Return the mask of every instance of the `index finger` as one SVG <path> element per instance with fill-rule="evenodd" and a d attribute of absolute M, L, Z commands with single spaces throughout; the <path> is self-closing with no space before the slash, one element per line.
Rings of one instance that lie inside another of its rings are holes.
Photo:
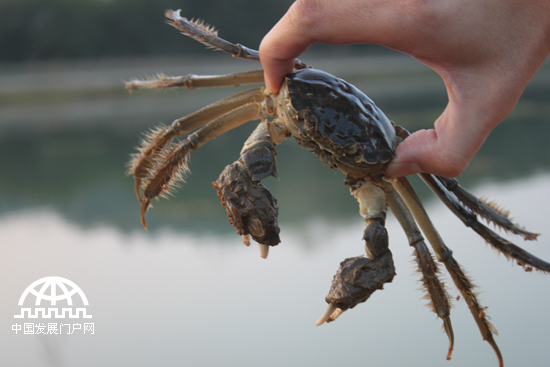
<path fill-rule="evenodd" d="M 267 88 L 273 93 L 277 93 L 281 86 L 285 75 L 287 75 L 293 70 L 295 58 L 310 47 L 315 41 L 309 34 L 308 29 L 309 17 L 300 14 L 299 6 L 294 3 L 287 12 L 271 30 L 266 35 L 263 39 L 259 48 L 261 62 L 264 69 L 264 76 Z"/>

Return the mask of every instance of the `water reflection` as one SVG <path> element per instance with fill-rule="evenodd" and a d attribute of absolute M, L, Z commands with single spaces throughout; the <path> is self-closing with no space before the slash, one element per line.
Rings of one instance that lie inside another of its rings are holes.
<path fill-rule="evenodd" d="M 227 72 L 247 68 L 251 64 L 199 62 L 146 60 L 143 65 L 77 65 L 69 71 L 49 68 L 26 70 L 0 70 L 0 247 L 0 275 L 4 280 L 0 289 L 0 343 L 5 347 L 0 360 L 4 366 L 118 366 L 183 365 L 200 366 L 361 365 L 484 366 L 497 364 L 490 348 L 482 341 L 463 301 L 456 302 L 453 317 L 457 342 L 453 361 L 443 363 L 447 341 L 434 317 L 423 305 L 405 239 L 393 218 L 388 223 L 399 277 L 365 304 L 347 313 L 336 323 L 316 328 L 313 323 L 325 307 L 323 299 L 340 260 L 361 253 L 363 225 L 357 214 L 357 204 L 343 184 L 343 176 L 321 164 L 319 160 L 289 140 L 279 147 L 278 165 L 281 181 L 266 178 L 265 183 L 279 200 L 283 242 L 265 262 L 259 258 L 257 248 L 245 249 L 228 223 L 211 183 L 236 156 L 253 126 L 244 126 L 220 137 L 191 156 L 192 176 L 174 199 L 158 202 L 148 215 L 149 233 L 139 227 L 139 210 L 131 178 L 124 175 L 125 164 L 142 131 L 150 122 L 169 121 L 230 93 L 226 90 L 126 95 L 119 80 L 164 70 L 170 74 Z M 549 89 L 547 66 L 532 82 L 514 112 L 491 136 L 460 181 L 479 195 L 487 195 L 512 210 L 513 217 L 532 230 L 544 233 L 539 242 L 522 246 L 544 259 L 550 259 L 546 218 L 550 206 Z M 428 191 L 420 189 L 439 230 L 483 291 L 481 298 L 501 335 L 497 339 L 508 365 L 543 366 L 548 330 L 548 280 L 537 274 L 527 274 L 487 250 L 482 240 L 470 232 L 441 205 L 429 200 Z M 311 62 L 347 79 L 371 95 L 390 117 L 413 130 L 427 126 L 442 110 L 446 102 L 439 79 L 416 64 L 402 61 L 352 59 Z M 87 294 L 97 331 L 93 338 L 14 336 L 11 327 L 20 294 L 34 280 L 50 275 L 58 275 L 74 280 Z"/>
<path fill-rule="evenodd" d="M 11 366 L 177 366 L 278 366 L 282 365 L 319 366 L 342 365 L 475 366 L 496 365 L 496 360 L 489 346 L 482 340 L 463 300 L 456 301 L 452 313 L 457 341 L 453 360 L 444 363 L 447 345 L 440 323 L 423 304 L 406 240 L 393 217 L 387 221 L 398 274 L 394 281 L 367 302 L 346 313 L 334 324 L 315 327 L 313 323 L 325 308 L 323 299 L 339 261 L 362 252 L 361 238 L 363 227 L 360 218 L 338 225 L 320 218 L 304 221 L 300 229 L 282 225 L 282 245 L 271 251 L 269 260 L 260 260 L 257 248 L 244 248 L 237 237 L 203 233 L 197 235 L 165 228 L 153 234 L 135 230 L 123 232 L 112 224 L 85 229 L 64 218 L 55 210 L 43 208 L 4 215 L 0 220 L 0 232 L 3 238 L 0 276 L 4 281 L 0 291 L 3 306 L 0 312 L 0 342 L 4 347 L 2 363 Z M 507 365 L 546 366 L 544 349 L 549 338 L 547 305 L 550 300 L 547 278 L 535 273 L 527 273 L 491 252 L 481 239 L 467 229 L 440 203 L 427 208 L 457 258 L 468 270 L 482 290 L 481 299 L 500 334 L 496 339 L 503 351 Z M 14 314 L 19 313 L 17 301 L 28 284 L 46 275 L 61 275 L 76 282 L 85 292 L 90 302 L 89 311 L 95 324 L 95 335 L 48 336 L 14 335 L 11 329 Z M 550 243 L 546 234 L 550 175 L 539 175 L 503 184 L 484 184 L 475 190 L 476 194 L 488 193 L 512 210 L 513 216 L 530 229 L 544 233 L 539 242 L 520 244 L 542 258 L 550 259 Z M 454 298 L 459 294 L 452 286 L 450 291 Z"/>
<path fill-rule="evenodd" d="M 132 179 L 123 175 L 126 163 L 143 130 L 159 121 L 168 122 L 232 92 L 231 88 L 160 93 L 141 91 L 130 96 L 123 90 L 121 79 L 162 71 L 174 74 L 190 71 L 201 73 L 229 72 L 253 66 L 249 62 L 222 58 L 224 62 L 207 61 L 203 62 L 154 60 L 125 68 L 117 64 L 75 64 L 63 71 L 58 68 L 48 67 L 0 73 L 0 188 L 0 214 L 42 206 L 52 206 L 65 217 L 86 227 L 110 223 L 126 230 L 137 229 L 139 225 L 137 202 L 132 191 Z M 548 98 L 550 94 L 550 67 L 545 67 L 534 79 L 511 116 L 497 128 L 461 178 L 462 183 L 470 187 L 483 180 L 509 179 L 550 170 L 550 151 L 547 139 L 550 133 Z M 445 94 L 440 79 L 408 58 L 368 59 L 346 59 L 310 61 L 315 65 L 348 79 L 372 96 L 391 118 L 412 130 L 427 127 L 445 106 Z M 281 221 L 297 223 L 311 214 L 346 220 L 355 216 L 356 204 L 342 183 L 344 176 L 322 165 L 318 159 L 289 139 L 279 147 L 278 165 L 281 181 L 267 179 L 266 184 L 280 201 Z M 185 230 L 228 229 L 225 217 L 211 184 L 226 165 L 236 159 L 243 143 L 254 127 L 250 124 L 225 134 L 192 154 L 191 163 L 192 174 L 185 186 L 171 202 L 159 201 L 148 215 L 151 230 L 155 230 L 164 225 Z"/>

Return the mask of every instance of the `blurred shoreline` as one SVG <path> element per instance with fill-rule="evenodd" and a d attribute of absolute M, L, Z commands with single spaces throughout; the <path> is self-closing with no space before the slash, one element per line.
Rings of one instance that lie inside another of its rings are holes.
<path fill-rule="evenodd" d="M 207 94 L 212 101 L 235 92 L 230 88 L 219 88 L 193 91 L 182 98 L 182 92 L 164 92 L 138 91 L 130 95 L 125 91 L 123 81 L 135 78 L 145 78 L 162 72 L 167 75 L 206 74 L 220 74 L 258 68 L 260 63 L 236 59 L 220 53 L 214 53 L 205 57 L 110 58 L 94 60 L 37 62 L 20 64 L 0 64 L 0 128 L 36 127 L 44 130 L 46 124 L 51 128 L 80 124 L 101 124 L 104 120 L 133 121 L 146 115 L 161 112 L 166 116 L 180 116 L 201 106 L 203 95 Z M 369 95 L 376 99 L 389 98 L 393 95 L 407 93 L 419 89 L 430 92 L 444 93 L 443 85 L 438 76 L 422 64 L 406 55 L 367 56 L 363 55 L 338 57 L 311 55 L 305 59 L 308 63 L 354 83 L 369 83 Z M 421 78 L 423 83 L 414 83 Z"/>
<path fill-rule="evenodd" d="M 91 60 L 37 62 L 16 64 L 0 64 L 0 129 L 56 129 L 76 125 L 93 126 L 103 126 L 115 120 L 122 126 L 129 124 L 146 124 L 144 116 L 151 115 L 157 121 L 162 118 L 172 119 L 190 112 L 204 105 L 202 101 L 207 96 L 211 102 L 224 97 L 236 90 L 229 88 L 202 89 L 187 93 L 179 91 L 152 92 L 139 90 L 131 95 L 124 90 L 124 81 L 134 78 L 144 78 L 161 73 L 169 75 L 204 74 L 220 74 L 260 68 L 259 62 L 236 59 L 221 53 L 213 53 L 205 57 L 189 56 L 184 57 L 110 58 Z M 369 95 L 380 106 L 391 105 L 397 108 L 408 103 L 411 96 L 426 98 L 434 97 L 443 108 L 446 102 L 445 87 L 437 74 L 413 58 L 401 54 L 328 56 L 313 53 L 304 55 L 304 60 L 316 68 L 327 71 L 352 83 Z M 527 89 L 540 88 L 550 84 L 550 62 L 548 59 Z"/>

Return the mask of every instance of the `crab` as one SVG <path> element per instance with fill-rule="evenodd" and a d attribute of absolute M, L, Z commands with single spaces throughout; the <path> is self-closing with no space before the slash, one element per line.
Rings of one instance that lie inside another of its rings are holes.
<path fill-rule="evenodd" d="M 426 236 L 438 262 L 443 264 L 468 306 L 483 337 L 493 349 L 501 367 L 504 360 L 492 335 L 497 331 L 488 320 L 486 309 L 479 302 L 473 285 L 433 225 L 406 177 L 388 177 L 383 169 L 394 158 L 397 145 L 409 135 L 406 129 L 389 120 L 370 98 L 351 84 L 326 72 L 312 68 L 297 59 L 291 74 L 287 75 L 278 95 L 270 93 L 264 86 L 252 88 L 223 99 L 175 121 L 169 126 L 162 126 L 149 133 L 130 162 L 130 172 L 135 178 L 135 190 L 141 205 L 141 222 L 146 229 L 144 216 L 153 199 L 170 193 L 183 179 L 188 168 L 189 154 L 214 138 L 249 121 L 260 120 L 259 124 L 245 143 L 238 160 L 226 167 L 213 185 L 227 211 L 230 221 L 247 246 L 251 236 L 259 245 L 261 258 L 267 258 L 270 247 L 280 244 L 277 201 L 260 181 L 270 175 L 278 178 L 275 146 L 291 136 L 303 147 L 314 154 L 327 165 L 344 173 L 351 193 L 357 199 L 366 227 L 364 232 L 365 254 L 344 260 L 337 271 L 326 299 L 328 308 L 315 324 L 319 325 L 333 321 L 343 312 L 365 301 L 396 276 L 385 225 L 388 206 L 403 228 L 411 246 L 431 308 L 441 320 L 449 341 L 447 360 L 452 356 L 454 337 L 450 316 L 451 298 L 439 276 L 439 267 L 425 241 Z M 535 240 L 538 235 L 515 225 L 499 207 L 479 199 L 460 186 L 456 179 L 421 173 L 421 178 L 459 219 L 486 240 L 491 246 L 528 271 L 535 270 L 550 273 L 550 265 L 503 238 L 480 222 L 479 218 L 526 240 Z M 264 82 L 262 69 L 223 75 L 167 77 L 163 75 L 147 80 L 133 80 L 126 83 L 127 91 L 142 88 L 189 88 L 231 86 Z M 239 58 L 259 60 L 258 51 L 221 39 L 212 27 L 201 22 L 180 17 L 180 11 L 167 10 L 168 23 L 184 34 L 216 50 L 220 50 Z M 181 141 L 172 143 L 175 137 L 182 137 Z"/>

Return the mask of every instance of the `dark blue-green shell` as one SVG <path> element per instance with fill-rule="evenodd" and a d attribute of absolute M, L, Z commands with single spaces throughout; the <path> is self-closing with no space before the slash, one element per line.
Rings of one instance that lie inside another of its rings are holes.
<path fill-rule="evenodd" d="M 326 163 L 336 166 L 345 171 L 354 171 L 371 172 L 380 169 L 395 156 L 395 151 L 397 144 L 395 130 L 391 122 L 369 97 L 353 85 L 326 72 L 310 68 L 296 71 L 287 77 L 288 92 L 292 106 L 298 117 L 294 122 L 300 131 L 300 136 L 295 136 L 299 143 L 316 154 Z"/>

